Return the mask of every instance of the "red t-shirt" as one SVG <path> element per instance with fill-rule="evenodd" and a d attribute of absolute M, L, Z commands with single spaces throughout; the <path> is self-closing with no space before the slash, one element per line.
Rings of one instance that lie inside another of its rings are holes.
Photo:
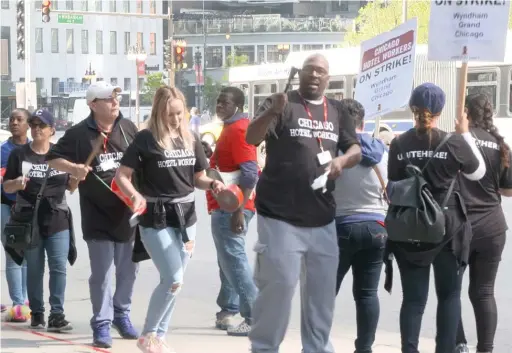
<path fill-rule="evenodd" d="M 217 162 L 220 172 L 232 172 L 240 169 L 240 164 L 250 161 L 257 162 L 257 152 L 256 147 L 247 143 L 245 139 L 247 128 L 250 122 L 249 119 L 243 118 L 233 123 L 225 125 L 218 139 L 214 153 L 210 160 L 210 167 L 215 167 Z M 210 212 L 220 208 L 210 191 L 206 191 L 208 210 Z M 245 209 L 255 211 L 254 196 L 246 204 Z"/>

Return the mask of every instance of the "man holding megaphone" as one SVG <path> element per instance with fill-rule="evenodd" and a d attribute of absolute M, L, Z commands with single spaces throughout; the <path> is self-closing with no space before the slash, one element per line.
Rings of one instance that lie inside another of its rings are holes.
<path fill-rule="evenodd" d="M 249 335 L 253 353 L 278 352 L 289 322 L 291 303 L 297 282 L 301 278 L 302 321 L 301 329 L 303 352 L 332 353 L 333 349 L 329 341 L 334 309 L 338 250 L 334 219 L 335 203 L 331 193 L 334 188 L 334 179 L 339 176 L 343 168 L 350 168 L 360 163 L 361 153 L 354 125 L 345 109 L 337 101 L 326 98 L 324 93 L 329 81 L 329 63 L 323 55 L 315 54 L 306 59 L 299 74 L 299 89 L 284 93 L 274 94 L 263 103 L 247 130 L 246 141 L 257 146 L 264 140 L 266 145 L 266 162 L 256 189 L 256 207 L 258 214 L 258 240 L 255 246 L 257 258 L 254 278 L 259 289 L 259 294 L 254 304 L 252 329 Z M 343 156 L 336 158 L 338 149 L 344 152 Z"/>

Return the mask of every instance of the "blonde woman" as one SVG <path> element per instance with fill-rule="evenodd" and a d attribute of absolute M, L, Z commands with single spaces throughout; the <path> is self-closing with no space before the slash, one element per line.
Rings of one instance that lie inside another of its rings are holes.
<path fill-rule="evenodd" d="M 205 171 L 209 166 L 200 141 L 189 129 L 186 117 L 186 103 L 183 94 L 176 88 L 162 87 L 157 90 L 154 98 L 151 116 L 148 121 L 148 128 L 139 132 L 125 153 L 115 178 L 122 191 L 130 196 L 136 211 L 147 206 L 147 210 L 140 218 L 141 240 L 160 274 L 161 281 L 152 294 L 142 334 L 136 345 L 145 353 L 166 353 L 171 352 L 164 340 L 175 304 L 176 297 L 183 283 L 184 272 L 194 248 L 196 231 L 195 225 L 197 220 L 194 199 L 194 187 L 204 190 L 211 189 L 216 193 L 224 188 L 223 184 L 206 176 Z M 134 171 L 141 178 L 136 191 L 131 181 Z"/>

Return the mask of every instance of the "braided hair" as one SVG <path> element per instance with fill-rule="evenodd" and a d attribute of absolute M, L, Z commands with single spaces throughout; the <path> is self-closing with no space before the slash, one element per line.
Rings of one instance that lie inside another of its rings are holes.
<path fill-rule="evenodd" d="M 500 135 L 497 128 L 493 122 L 493 107 L 491 102 L 487 95 L 483 94 L 472 94 L 466 97 L 466 105 L 468 117 L 472 125 L 472 126 L 481 128 L 485 130 L 495 137 L 498 143 L 500 150 L 500 154 L 501 164 L 503 168 L 508 168 L 510 165 L 510 158 L 509 156 L 510 148 L 504 140 L 503 136 Z"/>

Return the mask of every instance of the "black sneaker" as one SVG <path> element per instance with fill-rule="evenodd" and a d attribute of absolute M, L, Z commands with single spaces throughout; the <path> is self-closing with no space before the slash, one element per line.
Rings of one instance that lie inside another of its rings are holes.
<path fill-rule="evenodd" d="M 70 322 L 67 321 L 64 314 L 50 314 L 49 319 L 47 331 L 50 332 L 58 332 L 71 331 L 73 328 Z"/>
<path fill-rule="evenodd" d="M 30 328 L 38 330 L 39 329 L 44 329 L 46 325 L 46 323 L 44 319 L 44 313 L 32 313 L 31 316 L 31 321 Z"/>

